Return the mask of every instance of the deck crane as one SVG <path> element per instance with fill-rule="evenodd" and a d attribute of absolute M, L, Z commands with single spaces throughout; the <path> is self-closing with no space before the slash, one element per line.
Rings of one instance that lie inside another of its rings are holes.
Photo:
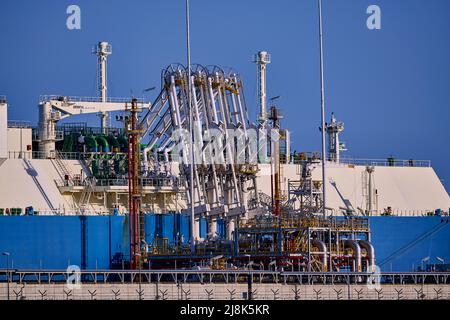
<path fill-rule="evenodd" d="M 336 190 L 339 196 L 343 202 L 346 208 L 346 215 L 354 215 L 356 211 L 355 210 L 352 204 L 349 199 L 344 198 L 344 197 L 338 188 L 336 182 L 333 180 L 330 181 L 331 184 Z"/>
<path fill-rule="evenodd" d="M 124 98 L 109 98 L 104 101 L 100 98 L 73 97 L 63 96 L 45 96 L 41 97 L 39 105 L 39 134 L 38 138 L 39 144 L 39 150 L 43 153 L 46 158 L 53 158 L 55 155 L 55 142 L 62 139 L 62 135 L 57 132 L 56 126 L 57 122 L 73 115 L 90 114 L 100 114 L 113 111 L 125 111 L 125 104 L 131 100 Z M 143 109 L 148 109 L 150 105 L 142 100 L 137 100 L 138 106 Z"/>

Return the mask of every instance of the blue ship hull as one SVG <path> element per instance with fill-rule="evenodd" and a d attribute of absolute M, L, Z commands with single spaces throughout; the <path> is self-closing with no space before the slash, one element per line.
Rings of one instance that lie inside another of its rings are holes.
<path fill-rule="evenodd" d="M 129 248 L 128 220 L 123 216 L 18 216 L 0 216 L 0 252 L 10 252 L 13 269 L 66 269 L 68 265 L 77 265 L 84 269 L 106 269 L 110 268 L 114 255 L 121 254 L 127 256 Z M 369 217 L 372 233 L 372 242 L 375 248 L 376 262 L 382 271 L 393 271 L 406 272 L 422 267 L 422 260 L 428 256 L 427 263 L 439 263 L 438 257 L 446 261 L 450 260 L 450 221 L 445 217 Z M 166 237 L 170 242 L 179 241 L 186 243 L 189 238 L 189 219 L 179 214 L 169 215 L 146 215 L 146 239 L 149 244 L 156 237 Z M 200 234 L 203 238 L 206 233 L 206 221 L 201 221 Z M 225 234 L 224 225 L 219 223 L 218 233 Z M 0 259 L 0 268 L 6 268 L 6 262 Z"/>

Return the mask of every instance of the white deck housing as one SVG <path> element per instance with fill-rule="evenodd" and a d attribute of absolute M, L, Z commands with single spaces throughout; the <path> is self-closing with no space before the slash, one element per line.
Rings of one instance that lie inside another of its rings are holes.
<path fill-rule="evenodd" d="M 385 208 L 391 207 L 394 215 L 413 216 L 420 216 L 438 209 L 448 210 L 450 206 L 449 196 L 432 167 L 392 167 L 376 166 L 374 172 L 374 187 L 377 192 L 377 209 L 372 215 L 381 214 Z M 43 213 L 52 208 L 70 214 L 76 206 L 73 197 L 69 194 L 61 194 L 54 180 L 62 180 L 52 160 L 46 159 L 1 159 L 0 164 L 0 176 L 3 182 L 0 187 L 0 208 L 24 208 L 30 206 Z M 354 207 L 365 208 L 367 199 L 364 194 L 362 177 L 366 166 L 336 165 L 330 165 L 327 169 L 328 178 L 334 181 L 342 195 L 351 202 Z M 341 214 L 344 204 L 334 187 L 328 181 L 327 185 L 328 207 L 333 208 L 336 214 Z M 298 180 L 299 166 L 293 164 L 283 165 L 282 180 L 282 190 L 287 191 L 288 180 Z M 260 170 L 258 178 L 258 188 L 263 192 L 270 195 L 270 170 L 268 165 L 260 165 Z M 65 160 L 66 166 L 73 172 L 79 173 L 84 170 L 80 160 Z M 95 209 L 104 212 L 112 212 L 113 204 L 106 200 L 106 206 L 103 207 L 96 205 Z M 318 180 L 322 179 L 318 168 L 313 171 L 313 179 Z"/>

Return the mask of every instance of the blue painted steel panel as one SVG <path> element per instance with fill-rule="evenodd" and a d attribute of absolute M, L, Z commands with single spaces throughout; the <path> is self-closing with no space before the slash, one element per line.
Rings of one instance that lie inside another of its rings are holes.
<path fill-rule="evenodd" d="M 199 232 L 200 238 L 206 238 L 207 230 L 207 222 L 205 218 L 201 218 L 200 220 L 199 227 Z"/>
<path fill-rule="evenodd" d="M 66 268 L 70 264 L 81 265 L 81 234 L 80 221 L 78 217 L 50 217 L 28 216 L 0 216 L 0 252 L 10 252 L 11 265 L 15 268 L 42 269 L 49 269 Z M 6 268 L 6 260 L 1 259 L 1 267 Z"/>
<path fill-rule="evenodd" d="M 422 259 L 430 256 L 430 260 L 425 263 L 440 263 L 436 257 L 444 258 L 446 262 L 450 260 L 450 223 L 447 218 L 435 217 L 370 217 L 372 236 L 372 242 L 375 248 L 376 258 L 376 263 L 380 266 L 382 271 L 410 271 L 422 265 Z"/>
<path fill-rule="evenodd" d="M 37 216 L 0 216 L 0 252 L 11 252 L 11 260 L 15 268 L 26 269 L 65 269 L 70 263 L 90 269 L 110 267 L 110 258 L 119 252 L 128 258 L 129 252 L 129 235 L 128 218 L 123 216 L 49 217 Z M 372 241 L 375 247 L 377 264 L 385 271 L 409 271 L 420 266 L 423 258 L 430 257 L 429 263 L 438 263 L 437 257 L 450 261 L 450 224 L 446 218 L 436 217 L 371 217 Z M 146 218 L 146 241 L 151 244 L 156 235 L 167 237 L 172 245 L 176 239 L 178 231 L 184 243 L 189 241 L 189 216 L 177 214 L 161 215 L 148 214 Z M 206 220 L 202 219 L 200 225 L 200 236 L 206 237 Z M 219 234 L 225 235 L 225 225 L 219 220 L 217 229 Z M 5 262 L 3 258 L 0 262 L 0 269 Z"/>

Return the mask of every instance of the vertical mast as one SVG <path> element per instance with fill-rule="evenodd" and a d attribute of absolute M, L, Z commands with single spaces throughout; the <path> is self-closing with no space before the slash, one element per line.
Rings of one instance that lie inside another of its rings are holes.
<path fill-rule="evenodd" d="M 141 240 L 145 239 L 143 222 L 144 224 L 144 217 L 141 211 L 141 196 L 142 194 L 140 186 L 141 182 L 140 171 L 140 132 L 138 126 L 138 113 L 137 100 L 133 98 L 130 111 L 130 118 L 127 124 L 128 144 L 128 172 L 129 194 L 129 216 L 130 250 L 130 269 L 136 269 L 136 267 L 141 266 L 142 259 L 137 259 L 143 256 L 140 254 Z"/>
<path fill-rule="evenodd" d="M 320 70 L 321 92 L 321 118 L 322 152 L 322 182 L 323 204 L 323 213 L 325 216 L 326 208 L 326 160 L 327 156 L 326 153 L 325 130 L 325 107 L 324 84 L 323 47 L 323 33 L 322 10 L 322 0 L 318 0 L 319 18 L 319 29 L 320 51 Z"/>
<path fill-rule="evenodd" d="M 99 96 L 102 102 L 107 102 L 107 60 L 108 56 L 112 54 L 112 50 L 111 45 L 107 42 L 99 42 L 97 46 L 93 49 L 98 58 L 98 82 Z M 101 112 L 100 115 L 101 121 L 101 125 L 102 133 L 106 133 L 107 123 L 107 112 Z"/>
<path fill-rule="evenodd" d="M 191 253 L 195 253 L 195 240 L 194 236 L 195 222 L 195 211 L 194 206 L 195 202 L 194 187 L 194 157 L 193 142 L 192 140 L 194 136 L 193 133 L 193 114 L 192 110 L 191 87 L 191 66 L 190 43 L 190 25 L 189 0 L 186 0 L 186 32 L 187 60 L 188 68 L 187 72 L 188 90 L 188 98 L 189 120 L 190 127 L 189 128 L 190 133 L 189 148 L 191 157 L 190 158 L 190 184 L 191 204 L 190 227 L 190 245 Z"/>
<path fill-rule="evenodd" d="M 253 61 L 258 67 L 258 94 L 259 114 L 258 119 L 261 130 L 266 127 L 267 117 L 267 83 L 266 70 L 267 64 L 270 64 L 270 54 L 265 51 L 259 51 L 255 56 Z"/>

